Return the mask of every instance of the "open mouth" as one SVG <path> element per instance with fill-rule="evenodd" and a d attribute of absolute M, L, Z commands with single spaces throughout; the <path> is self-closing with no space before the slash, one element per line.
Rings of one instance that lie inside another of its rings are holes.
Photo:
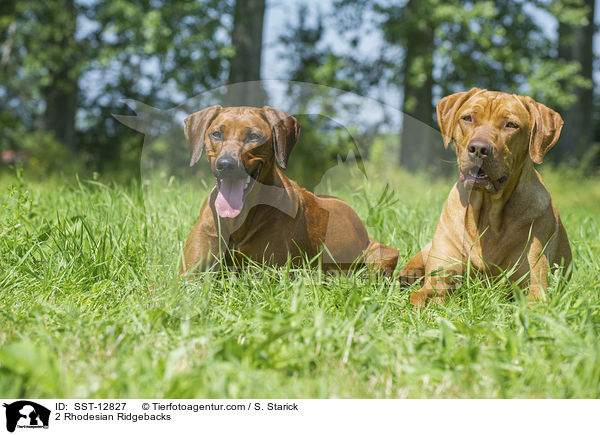
<path fill-rule="evenodd" d="M 466 173 L 461 170 L 460 173 L 460 181 L 464 183 L 467 186 L 481 189 L 498 191 L 503 188 L 508 178 L 505 175 L 497 179 L 491 179 L 489 175 L 481 168 L 474 167 Z"/>
<path fill-rule="evenodd" d="M 240 214 L 244 204 L 245 199 L 257 180 L 262 165 L 260 163 L 251 174 L 245 177 L 241 177 L 237 174 L 226 175 L 221 178 L 216 178 L 218 193 L 215 202 L 215 207 L 220 217 L 227 218 L 234 218 Z"/>

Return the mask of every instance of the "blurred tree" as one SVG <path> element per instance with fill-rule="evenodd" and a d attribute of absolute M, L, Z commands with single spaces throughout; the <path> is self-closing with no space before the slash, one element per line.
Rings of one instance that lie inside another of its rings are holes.
<path fill-rule="evenodd" d="M 150 105 L 169 106 L 180 103 L 186 96 L 223 83 L 226 78 L 228 63 L 232 55 L 223 16 L 232 15 L 231 3 L 214 0 L 190 1 L 146 0 L 49 0 L 42 2 L 35 0 L 21 0 L 17 2 L 0 2 L 0 34 L 5 35 L 0 62 L 0 120 L 6 140 L 2 146 L 19 148 L 23 142 L 22 136 L 33 130 L 48 130 L 69 149 L 98 162 L 116 161 L 129 153 L 132 160 L 138 157 L 140 143 L 139 136 L 116 122 L 110 114 L 123 111 L 122 98 L 139 99 Z"/>
<path fill-rule="evenodd" d="M 7 112 L 19 105 L 26 110 L 17 110 L 13 119 L 20 117 L 30 117 L 29 121 L 37 121 L 36 124 L 50 132 L 71 151 L 75 151 L 76 146 L 75 125 L 75 113 L 77 108 L 78 90 L 78 78 L 83 64 L 79 60 L 81 46 L 75 40 L 76 23 L 75 16 L 75 6 L 73 0 L 55 0 L 46 2 L 25 1 L 17 2 L 4 2 L 0 14 L 0 26 L 6 36 L 2 57 L 0 74 L 3 91 L 2 110 Z M 24 130 L 18 128 L 19 134 L 11 137 L 18 142 Z M 7 129 L 14 130 L 14 126 L 7 125 Z"/>
<path fill-rule="evenodd" d="M 435 42 L 434 38 L 436 29 L 440 24 L 438 19 L 432 12 L 440 1 L 434 0 L 409 0 L 405 5 L 375 6 L 376 10 L 385 16 L 382 27 L 384 39 L 390 44 L 400 44 L 404 49 L 400 78 L 402 82 L 402 110 L 404 114 L 402 128 L 400 155 L 400 162 L 403 166 L 414 170 L 428 166 L 432 161 L 435 137 L 433 128 L 434 124 L 433 89 L 434 81 L 433 77 Z"/>
<path fill-rule="evenodd" d="M 231 40 L 235 54 L 232 58 L 229 69 L 229 83 L 236 83 L 260 80 L 262 54 L 263 48 L 263 25 L 265 10 L 265 0 L 236 0 L 233 15 L 233 27 L 231 35 Z M 247 105 L 260 107 L 266 103 L 266 94 L 262 86 L 250 86 L 252 87 L 237 88 L 235 95 L 229 94 L 227 105 Z"/>
<path fill-rule="evenodd" d="M 48 69 L 47 80 L 41 87 L 41 92 L 45 101 L 44 124 L 46 131 L 53 133 L 56 139 L 65 145 L 73 153 L 76 148 L 75 120 L 78 98 L 78 75 L 80 71 L 80 66 L 77 61 L 77 45 L 75 40 L 76 22 L 74 0 L 60 0 L 56 8 L 46 8 L 50 3 L 40 2 L 41 7 L 36 11 L 45 17 L 54 27 L 63 30 L 58 32 L 45 33 L 44 38 L 36 39 L 37 44 L 36 52 L 42 65 Z"/>
<path fill-rule="evenodd" d="M 320 183 L 323 175 L 329 170 L 352 155 L 360 167 L 368 149 L 355 141 L 361 134 L 350 126 L 343 126 L 332 120 L 340 109 L 338 100 L 332 97 L 337 90 L 358 92 L 365 91 L 377 82 L 366 65 L 358 61 L 350 54 L 342 56 L 336 55 L 331 47 L 324 42 L 326 29 L 324 21 L 328 18 L 319 10 L 311 12 L 305 3 L 300 3 L 297 7 L 295 15 L 287 24 L 288 32 L 281 37 L 282 44 L 280 58 L 288 64 L 287 77 L 293 82 L 318 84 L 325 87 L 321 88 L 290 85 L 288 89 L 288 98 L 292 98 L 300 114 L 294 114 L 302 124 L 302 130 L 299 142 L 290 161 L 288 173 L 304 187 L 311 190 Z M 304 115 L 316 112 L 320 115 Z M 353 129 L 351 133 L 347 128 Z"/>
<path fill-rule="evenodd" d="M 155 107 L 166 108 L 180 104 L 186 99 L 208 89 L 222 85 L 227 79 L 227 67 L 233 55 L 230 44 L 225 18 L 232 15 L 231 2 L 212 0 L 189 1 L 183 0 L 98 0 L 86 13 L 88 33 L 86 37 L 95 51 L 80 82 L 84 90 L 80 117 L 82 130 L 87 133 L 81 137 L 81 147 L 90 153 L 94 161 L 115 162 L 122 160 L 136 162 L 139 158 L 141 142 L 138 135 L 114 119 L 111 114 L 124 112 L 123 98 L 138 100 Z"/>
<path fill-rule="evenodd" d="M 437 98 L 475 86 L 495 90 L 527 94 L 559 110 L 574 101 L 573 93 L 577 87 L 585 87 L 588 81 L 578 73 L 578 63 L 556 58 L 556 44 L 538 16 L 546 10 L 556 13 L 556 5 L 579 0 L 561 0 L 533 2 L 508 0 L 486 1 L 458 0 L 406 0 L 400 3 L 382 0 L 370 2 L 363 0 L 337 0 L 336 5 L 340 8 L 361 9 L 363 14 L 353 14 L 360 17 L 370 10 L 377 14 L 379 27 L 387 45 L 377 66 L 389 71 L 380 70 L 381 85 L 395 86 L 402 90 L 402 109 L 405 114 L 401 142 L 400 163 L 408 169 L 433 168 L 441 160 L 441 148 L 435 145 L 437 138 L 430 126 L 434 125 L 433 95 Z M 582 13 L 569 7 L 569 12 L 573 20 Z M 361 25 L 361 17 L 353 22 L 355 27 Z"/>
<path fill-rule="evenodd" d="M 594 20 L 595 0 L 565 0 L 555 5 L 555 14 L 559 20 L 559 35 L 558 54 L 560 59 L 572 62 L 577 62 L 580 66 L 580 73 L 587 81 L 581 84 L 574 89 L 576 101 L 564 108 L 561 113 L 565 124 L 554 155 L 564 161 L 571 161 L 585 155 L 592 148 L 594 135 L 593 112 L 594 101 L 593 90 L 593 64 L 594 60 L 593 41 L 595 30 Z M 568 78 L 562 82 L 567 82 L 571 79 Z"/>
<path fill-rule="evenodd" d="M 445 11 L 439 13 L 444 17 L 438 33 L 437 55 L 439 68 L 436 79 L 442 96 L 467 89 L 474 86 L 493 90 L 517 93 L 526 86 L 528 78 L 539 62 L 551 58 L 552 46 L 543 29 L 535 20 L 531 11 L 531 3 L 511 0 L 499 0 L 492 2 L 472 2 L 462 1 L 460 6 L 452 10 L 446 6 Z"/>

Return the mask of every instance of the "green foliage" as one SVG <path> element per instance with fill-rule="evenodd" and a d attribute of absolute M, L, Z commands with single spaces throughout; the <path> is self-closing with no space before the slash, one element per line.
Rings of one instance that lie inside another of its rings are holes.
<path fill-rule="evenodd" d="M 288 32 L 283 35 L 280 40 L 284 48 L 282 52 L 282 58 L 288 61 L 289 67 L 287 74 L 289 80 L 302 82 L 313 83 L 362 94 L 366 94 L 379 80 L 379 68 L 375 65 L 368 65 L 354 52 L 342 52 L 324 41 L 329 26 L 333 25 L 339 29 L 343 36 L 348 36 L 343 27 L 344 23 L 319 11 L 311 11 L 304 3 L 300 2 L 296 9 L 296 16 L 287 23 Z M 350 47 L 355 46 L 358 42 L 358 38 L 350 37 Z M 309 19 L 313 15 L 315 24 L 309 24 Z"/>
<path fill-rule="evenodd" d="M 122 99 L 127 98 L 144 101 L 148 104 L 170 107 L 179 103 L 185 98 L 222 83 L 226 76 L 225 68 L 231 56 L 225 24 L 220 17 L 231 12 L 231 2 L 207 0 L 189 2 L 185 1 L 124 0 L 108 1 L 51 0 L 45 1 L 24 0 L 0 11 L 0 33 L 7 35 L 0 72 L 0 118 L 4 139 L 2 148 L 22 149 L 22 132 L 54 127 L 44 124 L 49 112 L 56 111 L 65 118 L 70 116 L 63 106 L 57 106 L 51 95 L 54 91 L 63 91 L 75 96 L 76 116 L 77 152 L 85 154 L 86 161 L 116 163 L 124 159 L 126 167 L 139 160 L 139 137 L 117 122 L 111 114 L 124 112 Z M 44 153 L 41 144 L 34 152 Z"/>
<path fill-rule="evenodd" d="M 559 22 L 574 26 L 583 26 L 587 24 L 587 15 L 589 11 L 589 6 L 587 6 L 584 0 L 551 0 L 546 2 L 539 2 L 541 7 L 548 10 Z"/>
<path fill-rule="evenodd" d="M 436 66 L 433 71 L 436 85 L 442 95 L 464 90 L 474 86 L 507 92 L 524 93 L 555 108 L 568 107 L 573 101 L 573 92 L 580 85 L 590 85 L 579 73 L 578 62 L 567 63 L 555 57 L 556 43 L 548 34 L 547 30 L 538 18 L 546 9 L 552 11 L 557 19 L 577 25 L 584 25 L 585 13 L 580 6 L 581 1 L 557 1 L 547 4 L 535 5 L 529 2 L 508 0 L 479 2 L 430 0 L 425 2 L 418 2 L 418 8 L 407 9 L 406 5 L 376 4 L 375 9 L 381 15 L 383 35 L 389 44 L 405 47 L 425 29 L 432 27 L 435 31 L 435 50 L 433 56 Z M 422 62 L 415 62 L 406 80 L 423 81 L 431 68 Z M 389 60 L 388 65 L 400 67 L 399 63 Z M 568 76 L 570 80 L 563 80 Z"/>
<path fill-rule="evenodd" d="M 580 75 L 581 65 L 577 62 L 570 62 L 558 59 L 559 60 L 548 60 L 539 62 L 536 69 L 532 72 L 528 78 L 528 84 L 531 94 L 537 96 L 534 98 L 544 102 L 551 107 L 560 108 L 568 107 L 577 101 L 577 97 L 574 91 L 579 87 L 590 89 L 593 87 L 591 82 Z"/>
<path fill-rule="evenodd" d="M 71 160 L 67 149 L 62 144 L 55 140 L 51 134 L 43 131 L 36 131 L 29 133 L 24 133 L 21 139 L 21 149 L 29 154 L 29 158 L 25 160 L 24 164 L 27 169 L 34 171 L 47 176 L 54 172 L 71 172 L 75 163 Z"/>
<path fill-rule="evenodd" d="M 326 277 L 316 268 L 282 269 L 251 265 L 246 271 L 209 274 L 187 282 L 177 279 L 180 250 L 208 189 L 192 183 L 181 184 L 174 179 L 142 194 L 138 186 L 108 185 L 95 180 L 79 181 L 50 178 L 37 184 L 22 176 L 0 178 L 0 323 L 0 395 L 10 397 L 229 397 L 357 397 L 598 398 L 600 394 L 600 302 L 599 253 L 600 179 L 582 179 L 575 171 L 546 169 L 543 174 L 568 230 L 574 252 L 573 277 L 568 284 L 553 276 L 547 302 L 530 304 L 517 291 L 515 301 L 506 298 L 515 289 L 503 278 L 492 280 L 477 278 L 464 282 L 445 307 L 415 312 L 409 307 L 408 293 L 395 282 L 360 273 Z M 369 225 L 372 236 L 401 250 L 401 264 L 432 236 L 442 204 L 453 181 L 378 169 L 390 188 L 372 180 L 361 189 L 344 196 Z"/>
<path fill-rule="evenodd" d="M 362 169 L 362 159 L 366 157 L 366 150 L 356 142 L 354 132 L 339 124 L 325 116 L 307 115 L 296 116 L 302 124 L 302 131 L 300 139 L 293 152 L 293 156 L 290 160 L 286 174 L 307 189 L 311 190 L 322 181 L 322 177 L 331 169 L 340 166 L 350 165 L 356 162 Z M 310 101 L 313 103 L 320 98 L 318 96 Z"/>
<path fill-rule="evenodd" d="M 361 160 L 368 155 L 368 147 L 357 143 L 357 132 L 350 126 L 343 126 L 331 119 L 339 114 L 340 108 L 336 101 L 331 100 L 337 89 L 358 92 L 367 88 L 369 83 L 359 79 L 361 64 L 350 56 L 343 56 L 335 53 L 331 47 L 321 44 L 326 30 L 325 23 L 326 18 L 320 11 L 316 16 L 316 22 L 313 26 L 308 23 L 309 11 L 306 5 L 301 4 L 296 11 L 295 21 L 288 23 L 289 32 L 281 37 L 281 42 L 286 48 L 283 57 L 290 63 L 289 78 L 292 82 L 313 83 L 334 89 L 304 88 L 290 85 L 288 89 L 289 98 L 293 98 L 299 108 L 299 113 L 319 113 L 319 115 L 296 115 L 302 125 L 301 139 L 294 150 L 293 159 L 290 160 L 289 175 L 303 186 L 311 190 L 318 184 L 327 171 L 350 158 Z"/>

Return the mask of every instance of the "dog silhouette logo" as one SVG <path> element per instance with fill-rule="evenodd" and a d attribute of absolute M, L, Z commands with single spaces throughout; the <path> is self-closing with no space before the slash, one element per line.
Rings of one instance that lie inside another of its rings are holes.
<path fill-rule="evenodd" d="M 31 401 L 22 400 L 7 404 L 2 404 L 6 409 L 6 427 L 9 432 L 14 432 L 16 428 L 48 428 L 51 411 L 43 406 Z"/>

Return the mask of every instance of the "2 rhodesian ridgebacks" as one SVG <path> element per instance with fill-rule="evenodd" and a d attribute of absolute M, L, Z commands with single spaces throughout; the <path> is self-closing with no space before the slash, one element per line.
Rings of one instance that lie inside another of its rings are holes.
<path fill-rule="evenodd" d="M 430 298 L 442 303 L 466 270 L 467 261 L 475 269 L 494 275 L 514 267 L 513 280 L 528 274 L 532 298 L 543 298 L 548 270 L 555 265 L 568 266 L 571 260 L 569 242 L 558 213 L 533 163 L 541 163 L 544 155 L 557 142 L 563 123 L 560 115 L 530 98 L 474 88 L 442 99 L 437 105 L 437 114 L 446 149 L 453 140 L 461 175 L 444 206 L 433 240 L 408 262 L 401 274 L 402 281 L 410 284 L 424 276 L 423 286 L 409 297 L 413 305 L 423 308 Z M 359 218 L 349 205 L 337 198 L 315 195 L 301 188 L 280 171 L 275 162 L 284 169 L 291 151 L 298 138 L 300 127 L 296 119 L 270 107 L 256 108 L 245 107 L 229 108 L 214 106 L 189 116 L 185 121 L 185 134 L 192 153 L 191 165 L 197 162 L 204 148 L 218 183 L 205 202 L 185 247 L 181 274 L 196 268 L 206 269 L 225 251 L 230 259 L 241 255 L 280 266 L 290 258 L 297 260 L 304 255 L 311 257 L 323 251 L 323 265 L 347 269 L 352 264 L 365 264 L 390 275 L 396 265 L 398 252 L 394 249 L 371 240 Z"/>
<path fill-rule="evenodd" d="M 453 141 L 461 177 L 453 188 L 444 206 L 433 240 L 409 261 L 402 272 L 401 279 L 409 284 L 424 275 L 423 287 L 410 296 L 413 305 L 423 307 L 430 298 L 441 303 L 464 274 L 469 260 L 472 268 L 494 276 L 515 267 L 511 279 L 516 280 L 530 274 L 525 283 L 529 284 L 531 299 L 542 298 L 549 268 L 557 265 L 568 266 L 571 260 L 571 253 L 567 234 L 549 194 L 533 163 L 541 163 L 544 155 L 558 140 L 563 123 L 559 114 L 530 98 L 474 88 L 469 91 L 444 97 L 437 105 L 437 115 L 445 148 Z"/>
<path fill-rule="evenodd" d="M 369 239 L 366 229 L 357 215 L 348 204 L 334 197 L 316 195 L 301 188 L 283 174 L 277 166 L 285 168 L 292 149 L 298 140 L 301 125 L 295 118 L 273 108 L 229 107 L 213 106 L 186 117 L 184 132 L 191 150 L 191 165 L 197 162 L 205 148 L 217 184 L 202 206 L 199 217 L 188 238 L 181 268 L 181 274 L 197 267 L 202 270 L 212 266 L 222 253 L 227 263 L 240 262 L 245 258 L 274 265 L 283 265 L 290 259 L 298 265 L 304 257 L 311 259 L 322 252 L 323 270 L 340 269 L 347 270 L 353 265 L 365 264 L 372 269 L 391 275 L 396 266 L 399 251 Z"/>

